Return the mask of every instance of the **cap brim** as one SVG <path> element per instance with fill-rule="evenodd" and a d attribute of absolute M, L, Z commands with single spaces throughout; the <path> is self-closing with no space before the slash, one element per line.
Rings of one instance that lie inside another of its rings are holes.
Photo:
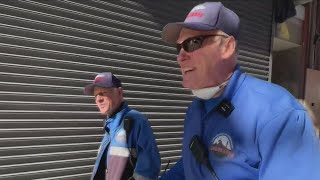
<path fill-rule="evenodd" d="M 168 23 L 163 29 L 161 34 L 162 40 L 168 43 L 172 44 L 176 43 L 177 40 L 180 34 L 180 31 L 184 28 L 200 31 L 207 31 L 214 30 L 217 28 L 206 24 L 205 24 L 193 22 L 187 22 L 189 23 L 181 22 L 177 22 L 175 23 Z"/>
<path fill-rule="evenodd" d="M 86 86 L 85 86 L 84 90 L 84 94 L 87 95 L 93 95 L 94 91 L 95 86 L 96 87 L 109 88 L 111 87 L 109 86 L 108 86 L 101 84 L 95 83 L 97 84 L 90 84 Z"/>
<path fill-rule="evenodd" d="M 94 84 L 90 84 L 90 85 L 85 86 L 84 90 L 84 94 L 87 95 L 93 95 L 93 93 L 95 85 Z"/>

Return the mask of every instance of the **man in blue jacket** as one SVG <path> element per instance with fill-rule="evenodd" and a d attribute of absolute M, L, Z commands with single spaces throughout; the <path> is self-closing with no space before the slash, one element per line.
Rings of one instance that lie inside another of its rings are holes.
<path fill-rule="evenodd" d="M 183 22 L 166 24 L 162 33 L 162 38 L 165 42 L 176 45 L 178 53 L 177 61 L 180 66 L 183 78 L 183 86 L 190 89 L 196 97 L 188 108 L 185 119 L 182 157 L 170 170 L 161 177 L 162 180 L 213 180 L 217 179 L 224 180 L 251 180 L 255 179 L 268 180 L 300 180 L 304 179 L 313 180 L 320 180 L 320 155 L 319 144 L 311 121 L 306 111 L 296 100 L 293 96 L 284 89 L 276 85 L 253 77 L 242 72 L 236 62 L 238 53 L 237 48 L 237 41 L 239 37 L 239 17 L 232 11 L 219 2 L 207 2 L 194 7 Z"/>
<path fill-rule="evenodd" d="M 96 180 L 101 180 L 105 179 L 110 180 L 126 180 L 130 179 L 143 180 L 150 180 L 157 179 L 160 168 L 160 157 L 156 142 L 151 128 L 145 116 L 144 116 L 138 111 L 130 109 L 123 98 L 123 91 L 121 81 L 110 72 L 105 72 L 97 75 L 92 84 L 87 85 L 84 90 L 84 93 L 88 95 L 94 95 L 96 104 L 99 109 L 101 114 L 106 117 L 105 120 L 105 132 L 99 151 L 91 179 Z"/>

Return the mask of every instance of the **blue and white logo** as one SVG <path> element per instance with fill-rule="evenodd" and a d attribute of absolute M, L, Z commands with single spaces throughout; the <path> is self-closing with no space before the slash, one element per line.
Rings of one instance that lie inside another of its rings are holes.
<path fill-rule="evenodd" d="M 222 133 L 221 133 L 217 135 L 212 139 L 212 144 L 209 150 L 215 154 L 220 157 L 226 157 L 233 158 L 234 156 L 233 147 L 233 143 L 231 138 L 228 134 Z"/>

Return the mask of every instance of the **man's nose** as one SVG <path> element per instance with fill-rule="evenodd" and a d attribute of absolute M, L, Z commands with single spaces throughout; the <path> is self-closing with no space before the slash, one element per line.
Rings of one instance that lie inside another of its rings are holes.
<path fill-rule="evenodd" d="M 97 97 L 97 101 L 98 103 L 102 103 L 104 100 L 104 98 L 102 96 L 98 95 Z"/>
<path fill-rule="evenodd" d="M 177 59 L 178 63 L 183 61 L 187 59 L 187 53 L 182 47 L 180 51 L 178 54 Z"/>

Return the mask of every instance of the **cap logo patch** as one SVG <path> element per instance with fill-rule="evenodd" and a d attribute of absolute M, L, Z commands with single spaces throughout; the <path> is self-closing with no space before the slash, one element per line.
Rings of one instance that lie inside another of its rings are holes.
<path fill-rule="evenodd" d="M 190 12 L 187 17 L 187 18 L 194 17 L 201 17 L 205 14 L 204 13 L 200 12 Z"/>
<path fill-rule="evenodd" d="M 101 82 L 105 80 L 105 77 L 102 75 L 97 75 L 95 78 L 94 82 L 96 83 L 97 82 Z"/>

